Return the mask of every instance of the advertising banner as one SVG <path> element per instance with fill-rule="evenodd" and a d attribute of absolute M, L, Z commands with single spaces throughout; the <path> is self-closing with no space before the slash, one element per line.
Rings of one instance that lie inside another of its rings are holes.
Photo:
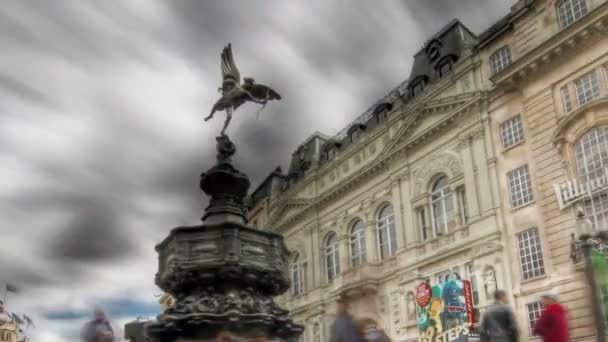
<path fill-rule="evenodd" d="M 471 285 L 469 281 L 465 281 L 458 279 L 450 279 L 443 284 L 430 287 L 428 284 L 417 287 L 417 294 L 420 335 L 419 342 L 466 342 L 476 340 L 470 333 L 470 328 L 473 322 L 473 304 Z M 426 299 L 426 297 L 421 295 L 419 290 L 428 288 L 432 291 L 429 300 L 419 300 L 419 298 Z M 428 304 L 423 306 L 424 302 Z"/>

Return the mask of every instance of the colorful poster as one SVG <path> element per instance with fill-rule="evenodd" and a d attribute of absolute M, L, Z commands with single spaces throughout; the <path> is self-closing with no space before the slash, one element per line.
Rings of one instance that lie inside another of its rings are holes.
<path fill-rule="evenodd" d="M 419 306 L 418 310 L 420 334 L 419 342 L 469 342 L 470 330 L 473 318 L 473 310 L 471 285 L 469 281 L 463 281 L 459 279 L 449 279 L 444 284 L 436 285 L 431 288 L 431 297 L 426 306 Z"/>

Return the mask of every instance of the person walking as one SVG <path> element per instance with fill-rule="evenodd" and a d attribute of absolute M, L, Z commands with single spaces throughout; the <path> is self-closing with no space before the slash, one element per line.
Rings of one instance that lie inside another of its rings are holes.
<path fill-rule="evenodd" d="M 363 337 L 362 337 L 355 321 L 348 311 L 348 306 L 346 302 L 343 298 L 339 298 L 337 302 L 337 317 L 332 328 L 331 342 L 363 342 Z"/>
<path fill-rule="evenodd" d="M 536 323 L 533 330 L 534 335 L 540 336 L 544 342 L 568 342 L 570 339 L 568 326 L 567 311 L 564 306 L 559 303 L 558 296 L 554 291 L 541 295 L 541 299 L 544 309 L 539 319 Z"/>
<path fill-rule="evenodd" d="M 480 332 L 481 342 L 518 342 L 519 331 L 513 310 L 511 308 L 508 304 L 508 298 L 506 292 L 502 290 L 497 290 L 494 294 L 495 302 L 489 308 L 483 317 Z"/>
<path fill-rule="evenodd" d="M 86 342 L 114 342 L 114 333 L 112 328 L 103 310 L 98 308 L 94 313 L 94 319 L 86 323 L 81 332 L 81 341 Z"/>

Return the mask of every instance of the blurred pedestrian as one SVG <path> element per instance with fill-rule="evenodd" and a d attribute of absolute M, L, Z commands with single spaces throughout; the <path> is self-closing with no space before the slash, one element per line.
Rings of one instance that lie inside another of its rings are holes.
<path fill-rule="evenodd" d="M 559 302 L 557 293 L 553 292 L 542 294 L 541 299 L 544 309 L 533 330 L 533 334 L 541 336 L 544 342 L 569 342 L 569 334 L 567 314 L 567 310 Z"/>
<path fill-rule="evenodd" d="M 502 290 L 497 290 L 494 294 L 495 302 L 489 307 L 482 320 L 480 334 L 481 342 L 518 342 L 519 331 L 513 310 L 508 304 L 508 298 L 506 292 Z"/>
<path fill-rule="evenodd" d="M 363 342 L 363 338 L 358 327 L 353 318 L 348 311 L 348 306 L 345 300 L 341 298 L 337 302 L 337 317 L 332 328 L 331 342 Z"/>
<path fill-rule="evenodd" d="M 81 341 L 86 342 L 114 342 L 114 333 L 112 327 L 107 319 L 104 311 L 98 308 L 94 312 L 94 319 L 86 323 L 81 332 Z"/>

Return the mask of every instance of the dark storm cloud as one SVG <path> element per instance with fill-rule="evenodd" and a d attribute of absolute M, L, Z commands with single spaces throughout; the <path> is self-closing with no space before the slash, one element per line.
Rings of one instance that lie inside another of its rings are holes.
<path fill-rule="evenodd" d="M 23 262 L 19 257 L 9 259 L 7 258 L 0 258 L 0 283 L 2 287 L 5 283 L 17 284 L 19 291 L 27 291 L 28 289 L 47 285 L 54 284 L 55 280 L 49 274 L 38 269 L 27 263 Z"/>
<path fill-rule="evenodd" d="M 10 92 L 11 93 L 22 98 L 27 101 L 39 102 L 44 105 L 53 105 L 53 101 L 47 95 L 40 91 L 22 82 L 15 78 L 8 75 L 0 74 L 0 93 Z"/>
<path fill-rule="evenodd" d="M 48 256 L 61 262 L 73 262 L 86 263 L 118 260 L 130 255 L 137 246 L 131 241 L 129 235 L 123 231 L 128 227 L 120 227 L 116 214 L 119 209 L 105 208 L 102 203 L 80 203 L 70 209 L 75 212 L 75 216 L 67 226 L 52 239 L 47 252 Z"/>

